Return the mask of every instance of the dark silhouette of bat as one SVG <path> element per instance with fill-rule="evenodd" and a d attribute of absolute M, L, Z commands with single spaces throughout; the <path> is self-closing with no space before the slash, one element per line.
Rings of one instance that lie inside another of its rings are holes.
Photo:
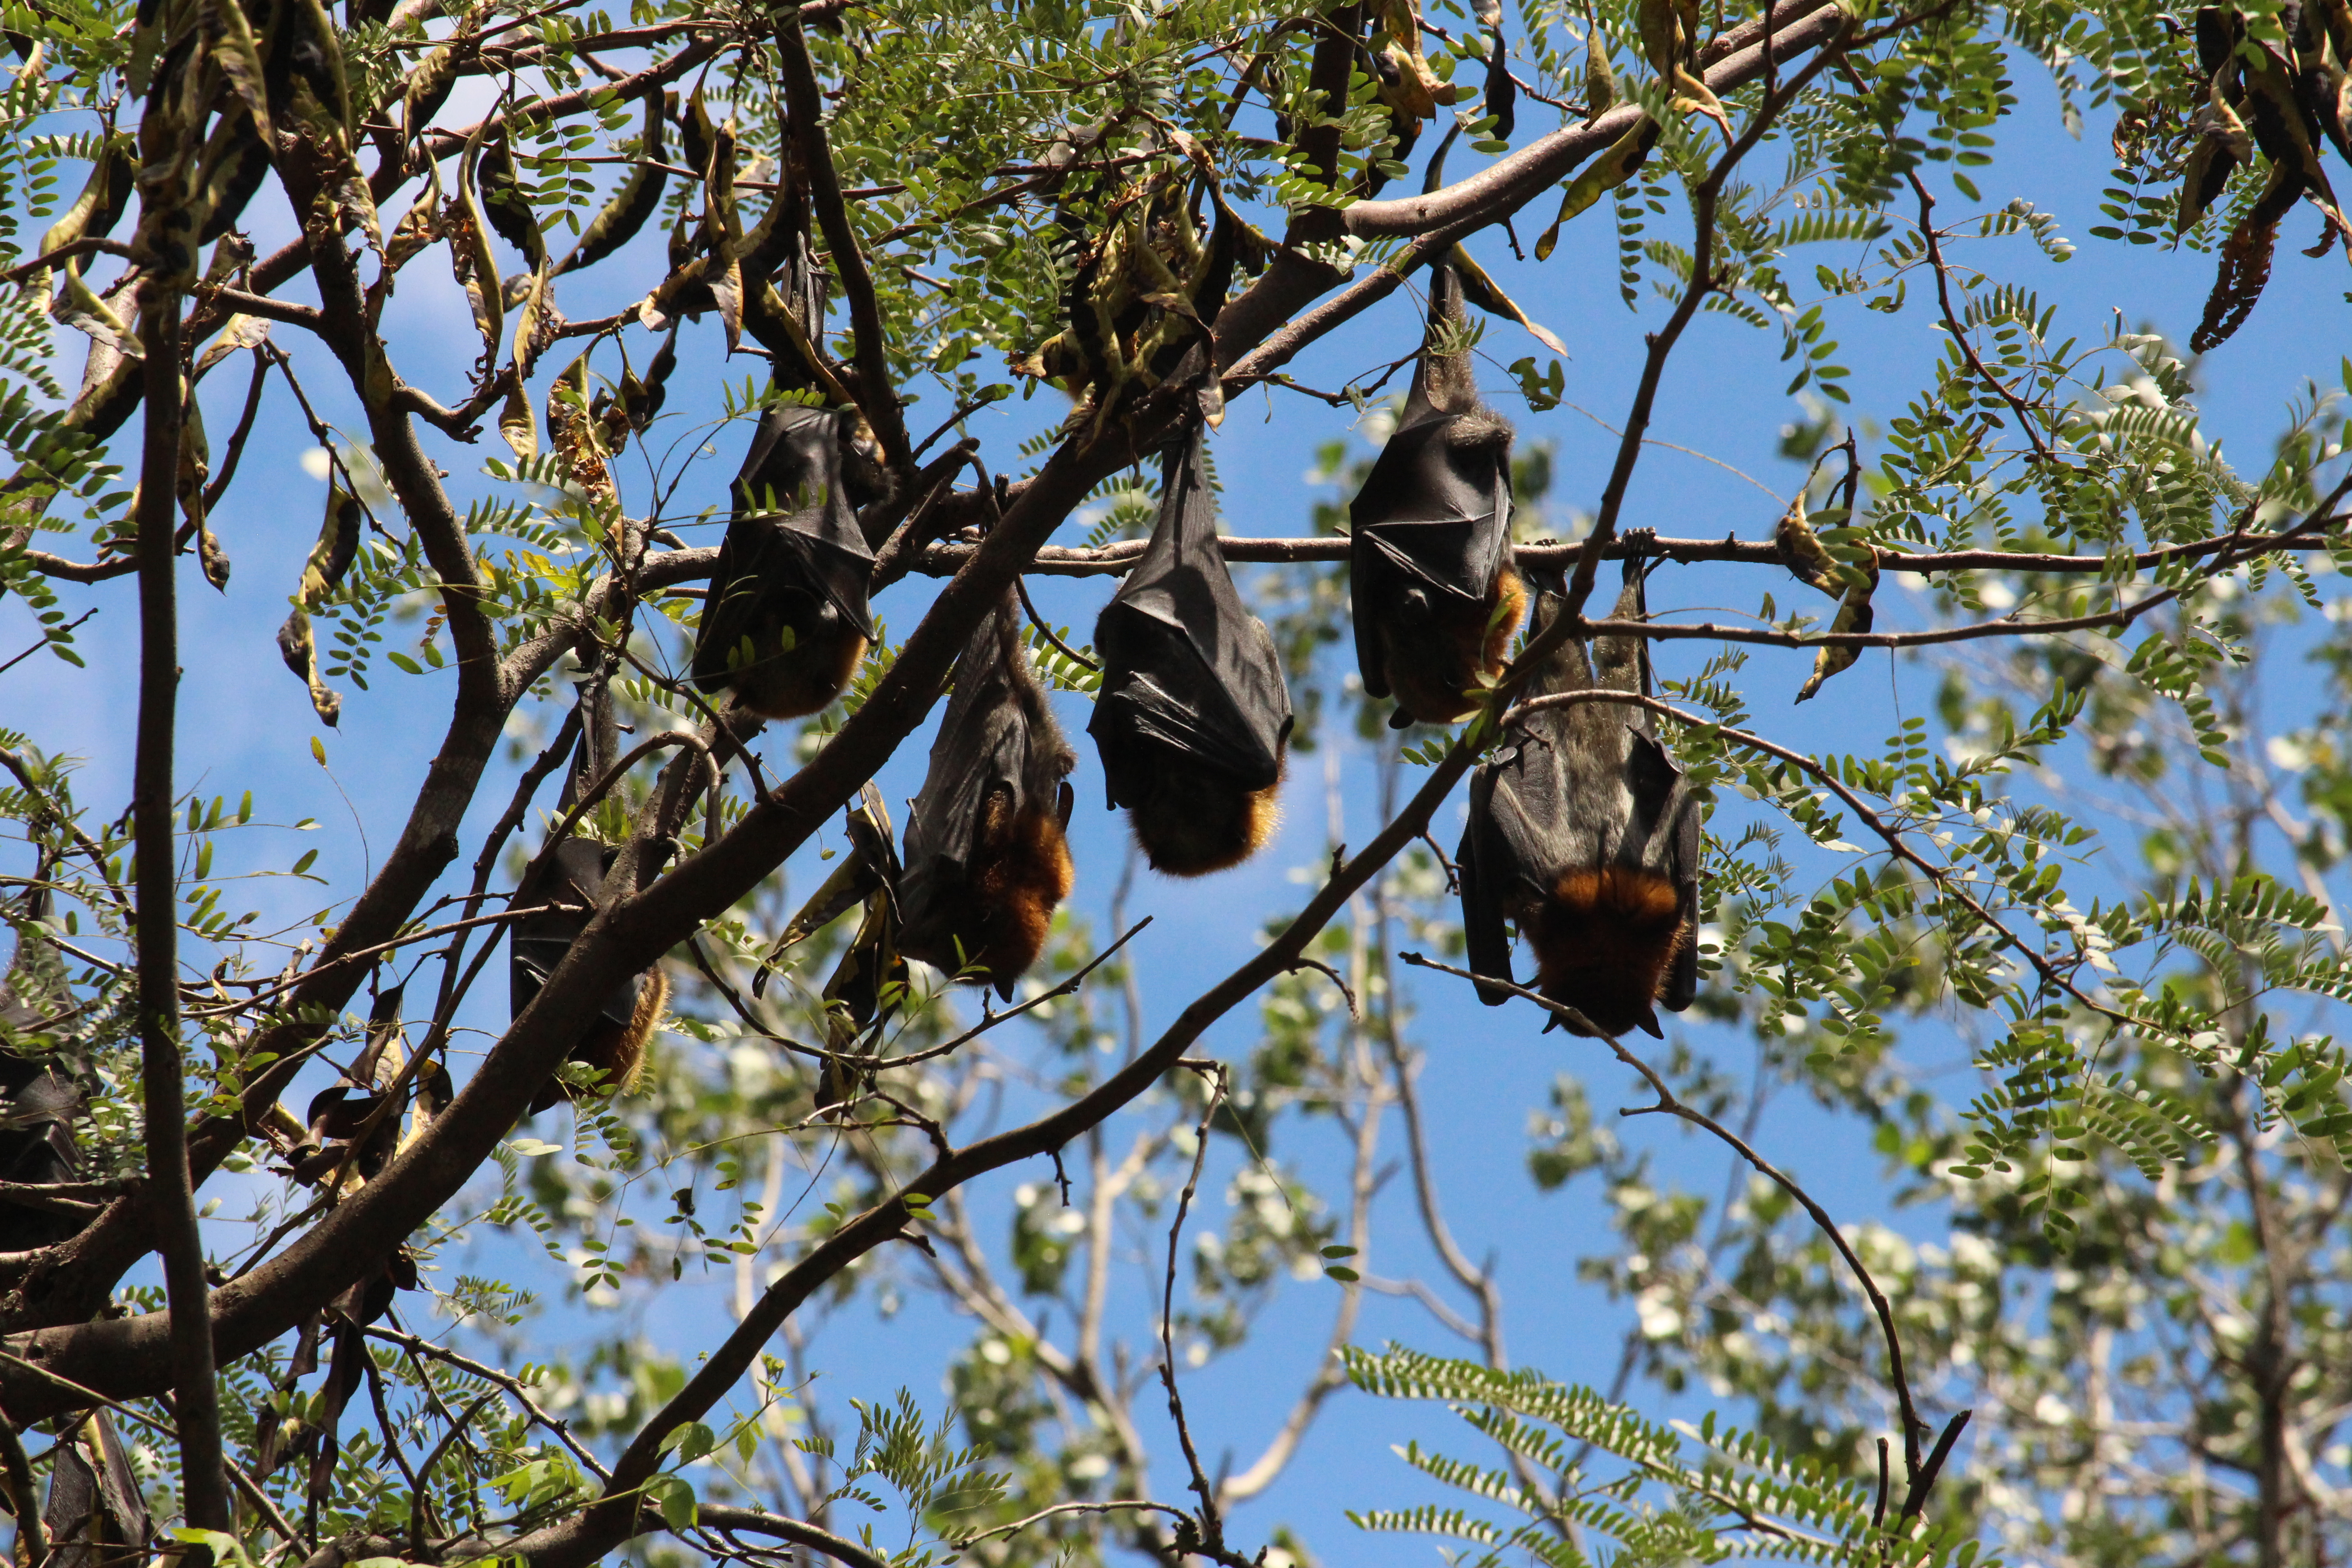
<path fill-rule="evenodd" d="M 527 872 L 513 899 L 518 909 L 556 903 L 572 907 L 528 916 L 515 922 L 510 941 L 510 1011 L 520 1017 L 595 914 L 618 848 L 585 837 L 566 839 Z M 602 1092 L 610 1095 L 628 1089 L 642 1064 L 644 1050 L 667 1005 L 670 988 L 659 967 L 624 978 L 606 991 L 599 1012 L 566 1058 L 603 1069 Z M 534 1096 L 530 1108 L 534 1114 L 573 1094 L 561 1079 L 552 1077 Z"/>
<path fill-rule="evenodd" d="M 1065 832 L 1073 800 L 1066 776 L 1076 763 L 1019 640 L 1020 609 L 1010 590 L 977 627 L 955 667 L 952 690 L 904 837 L 905 868 L 898 889 L 902 954 L 933 964 L 954 978 L 992 984 L 1005 998 L 1042 950 L 1054 911 L 1073 886 L 1073 870 Z"/>
<path fill-rule="evenodd" d="M 1261 847 L 1274 831 L 1293 714 L 1276 648 L 1265 626 L 1243 604 L 1217 543 L 1214 501 L 1203 470 L 1203 433 L 1200 428 L 1164 454 L 1160 510 L 1150 544 L 1097 621 L 1096 647 L 1103 664 L 1102 685 L 1088 731 L 1098 745 L 1111 807 L 1127 806 L 1133 833 L 1155 870 L 1194 877 L 1237 865 Z"/>
<path fill-rule="evenodd" d="M 1536 988 L 1549 999 L 1578 1009 L 1597 1029 L 1613 1036 L 1636 1028 L 1660 1035 L 1654 1005 L 1682 1012 L 1696 994 L 1701 805 L 1657 739 L 1646 710 L 1590 701 L 1543 710 L 1513 722 L 1472 778 L 1468 822 L 1457 854 L 1470 967 L 1478 975 L 1512 983 L 1510 921 L 1536 953 Z M 1526 696 L 1600 688 L 1647 695 L 1651 684 L 1646 645 L 1637 638 L 1602 637 L 1590 647 L 1570 638 L 1535 675 Z M 1642 574 L 1630 561 L 1615 618 L 1646 619 Z M 1539 631 L 1561 608 L 1558 590 L 1547 585 L 1536 613 Z M 1482 986 L 1481 1000 L 1497 1005 L 1507 994 Z"/>
<path fill-rule="evenodd" d="M 1367 693 L 1398 700 L 1391 726 L 1453 721 L 1474 710 L 1474 691 L 1496 679 L 1524 612 L 1527 595 L 1510 559 L 1510 426 L 1480 403 L 1467 349 L 1457 346 L 1466 323 L 1460 277 L 1442 261 L 1432 268 L 1428 325 L 1423 353 L 1399 424 L 1350 505 L 1352 613 L 1360 675 Z"/>
<path fill-rule="evenodd" d="M 868 465 L 855 448 L 858 426 L 854 415 L 787 403 L 766 412 L 731 490 L 734 508 L 702 614 L 690 673 L 697 688 L 707 693 L 731 689 L 739 704 L 769 719 L 787 719 L 818 711 L 844 690 L 875 634 L 866 598 L 874 557 L 856 519 Z"/>
<path fill-rule="evenodd" d="M 53 947 L 20 934 L 9 971 L 0 978 L 0 1180 L 29 1185 L 54 1185 L 76 1181 L 82 1172 L 72 1124 L 83 1113 L 83 1095 L 72 1078 L 45 1055 L 19 1049 L 19 1042 L 58 1008 L 53 1003 L 63 996 L 62 974 Z M 89 1221 L 89 1211 L 0 1200 L 0 1251 L 26 1251 L 54 1245 L 79 1232 Z M 27 902 L 25 931 L 47 914 L 47 889 L 37 888 Z"/>

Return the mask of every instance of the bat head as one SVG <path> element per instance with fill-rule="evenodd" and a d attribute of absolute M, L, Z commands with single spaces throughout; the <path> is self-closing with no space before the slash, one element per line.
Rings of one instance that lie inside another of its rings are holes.
<path fill-rule="evenodd" d="M 982 826 L 981 852 L 967 876 L 971 902 L 962 947 L 968 966 L 994 985 L 1001 997 L 1010 1000 L 1017 978 L 1034 964 L 1043 950 L 1055 911 L 1074 886 L 1074 870 L 1060 812 L 1043 800 Z"/>
<path fill-rule="evenodd" d="M 1168 751 L 1154 758 L 1142 797 L 1130 803 L 1129 822 L 1137 842 L 1154 870 L 1169 876 L 1195 877 L 1229 868 L 1247 859 L 1269 840 L 1279 823 L 1280 781 L 1252 791 L 1224 773 Z"/>
<path fill-rule="evenodd" d="M 871 644 L 830 601 L 804 594 L 776 595 L 760 608 L 758 623 L 730 657 L 728 677 L 737 704 L 769 720 L 783 720 L 806 716 L 825 708 L 845 690 Z"/>
<path fill-rule="evenodd" d="M 1549 894 L 1522 923 L 1538 960 L 1538 987 L 1549 999 L 1578 1009 L 1601 1031 L 1619 1037 L 1637 1027 L 1655 1037 L 1663 1034 L 1654 1011 L 1675 957 L 1692 937 L 1672 879 L 1654 871 L 1622 867 L 1580 868 L 1559 874 Z M 1571 1034 L 1585 1032 L 1568 1023 Z"/>
<path fill-rule="evenodd" d="M 1386 684 L 1400 704 L 1391 726 L 1401 728 L 1411 722 L 1449 723 L 1475 710 L 1476 691 L 1498 678 L 1526 608 L 1525 587 L 1517 573 L 1507 563 L 1497 574 L 1487 599 L 1468 605 L 1420 597 L 1423 614 L 1417 620 L 1402 612 L 1381 639 Z"/>

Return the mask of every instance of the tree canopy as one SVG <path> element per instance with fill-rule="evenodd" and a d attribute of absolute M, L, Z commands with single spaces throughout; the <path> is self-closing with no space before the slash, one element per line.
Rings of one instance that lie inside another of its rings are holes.
<path fill-rule="evenodd" d="M 1352 1531 L 1426 1535 L 1484 1562 L 2324 1563 L 2352 1550 L 2352 1271 L 2344 924 L 2347 494 L 2341 386 L 2237 348 L 2280 321 L 2328 357 L 2352 141 L 2352 7 L 1897 0 L 1066 4 L 1055 0 L 636 0 L 624 18 L 581 0 L 5 0 L 0 182 L 0 896 L 16 936 L 0 1005 L 0 1487 L 19 1568 L 169 1552 L 261 1563 L 830 1560 L 863 1568 L 1156 1557 L 1289 1568 L 1368 1542 L 1252 1514 L 1340 1400 L 1417 1435 L 1347 1484 Z M 1526 1129 L 1526 1181 L 1582 1193 L 1608 1243 L 1573 1267 L 1628 1316 L 1605 1388 L 1510 1358 L 1501 1275 L 1456 1172 Z M 1783 463 L 1730 510 L 1684 521 L 1647 489 L 1676 400 L 1706 400 L 1719 438 Z M 821 1321 L 890 1342 L 919 1290 L 959 1315 L 944 1385 L 835 1400 Z M 1310 1320 L 1255 1449 L 1219 1463 L 1187 1376 Z M 1547 1104 L 1479 1094 L 1464 1043 L 1558 1026 Z M 1287 523 L 1218 467 L 1242 449 L 1313 464 L 1314 505 Z M 1874 1181 L 1822 1184 L 1822 1149 L 1769 1136 L 1776 1100 L 1865 1151 Z M 2062 158 L 2109 167 L 2094 213 L 2011 195 Z M 2194 320 L 2154 321 L 2126 279 L 2191 277 Z M 2258 459 L 2225 458 L 2210 405 L 2272 424 Z M 1545 417 L 1565 409 L 1606 433 L 1571 471 Z M 1927 711 L 1879 696 L 1877 668 L 1927 672 Z M 217 737 L 251 728 L 252 776 L 219 776 Z M 1437 1070 L 1475 1121 L 1429 1110 Z"/>

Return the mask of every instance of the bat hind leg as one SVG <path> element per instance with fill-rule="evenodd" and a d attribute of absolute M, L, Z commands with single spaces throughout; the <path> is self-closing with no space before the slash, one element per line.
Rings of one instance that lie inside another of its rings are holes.
<path fill-rule="evenodd" d="M 1130 826 L 1154 871 L 1189 879 L 1227 869 L 1246 860 L 1271 838 L 1279 823 L 1280 777 L 1261 790 L 1244 790 L 1228 775 L 1164 752 L 1152 758 L 1148 793 L 1129 809 Z"/>
<path fill-rule="evenodd" d="M 1658 1035 L 1654 1007 L 1664 990 L 1674 962 L 1693 936 L 1670 879 L 1651 871 L 1620 868 L 1582 868 L 1561 874 L 1551 894 L 1526 922 L 1526 932 L 1538 960 L 1538 987 L 1549 999 L 1576 1008 L 1604 1034 L 1622 1036 L 1637 1028 Z"/>

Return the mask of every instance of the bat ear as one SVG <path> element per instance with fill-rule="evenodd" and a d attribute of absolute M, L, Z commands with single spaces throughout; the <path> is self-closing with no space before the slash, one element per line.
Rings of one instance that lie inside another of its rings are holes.
<path fill-rule="evenodd" d="M 1075 795 L 1073 787 L 1066 778 L 1058 786 L 1056 808 L 1057 818 L 1060 826 L 1066 830 L 1074 811 Z"/>
<path fill-rule="evenodd" d="M 1412 715 L 1401 703 L 1391 715 L 1388 721 L 1389 727 L 1393 730 L 1401 731 L 1411 727 L 1414 721 Z"/>
<path fill-rule="evenodd" d="M 1638 1027 L 1654 1037 L 1663 1039 L 1663 1031 L 1654 1006 L 1645 1005 L 1635 1022 Z"/>
<path fill-rule="evenodd" d="M 1009 1003 L 1013 995 L 1017 977 L 1008 975 L 995 981 L 994 988 L 1001 999 Z"/>

